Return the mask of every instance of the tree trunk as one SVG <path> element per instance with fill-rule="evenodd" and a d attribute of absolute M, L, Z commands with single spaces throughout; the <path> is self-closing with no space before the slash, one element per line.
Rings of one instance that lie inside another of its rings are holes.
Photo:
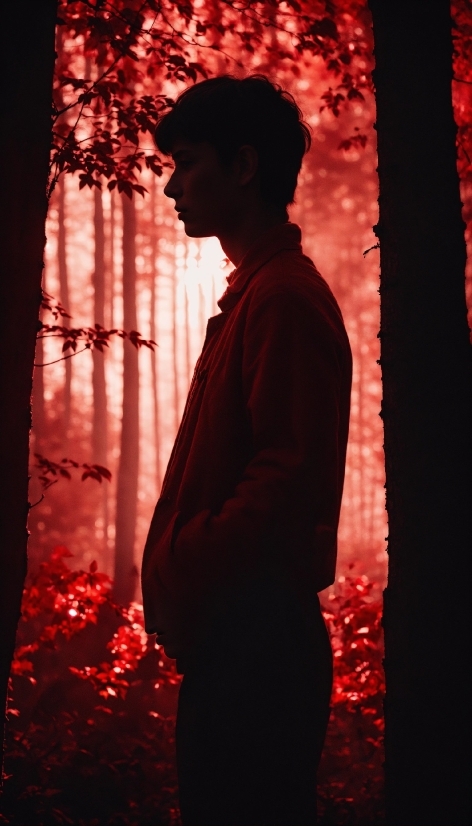
<path fill-rule="evenodd" d="M 137 571 L 134 560 L 135 522 L 136 524 L 139 459 L 139 374 L 137 349 L 126 339 L 123 348 L 123 406 L 121 440 L 117 485 L 115 551 L 115 597 L 121 604 L 128 604 L 134 597 L 137 579 Z M 123 327 L 128 332 L 137 329 L 135 245 L 136 225 L 135 200 L 122 195 L 123 219 Z"/>
<path fill-rule="evenodd" d="M 205 299 L 203 289 L 201 284 L 198 284 L 198 313 L 200 333 L 200 337 L 202 342 L 203 342 L 205 336 L 206 322 L 207 324 L 206 314 Z"/>
<path fill-rule="evenodd" d="M 156 267 L 157 255 L 157 230 L 156 221 L 157 217 L 156 202 L 157 197 L 156 186 L 156 177 L 153 173 L 151 181 L 151 206 L 152 228 L 150 241 L 151 253 L 151 274 L 150 319 L 150 339 L 157 342 L 157 327 L 156 323 L 157 303 L 157 271 Z M 156 481 L 157 492 L 159 493 L 161 488 L 160 436 L 159 402 L 158 359 L 157 348 L 150 352 L 151 364 L 153 409 L 154 451 L 155 455 Z"/>
<path fill-rule="evenodd" d="M 108 297 L 107 301 L 108 309 L 107 325 L 108 329 L 114 328 L 114 312 L 115 290 L 115 226 L 116 222 L 115 218 L 116 208 L 115 193 L 113 189 L 110 193 L 110 219 L 109 242 L 108 286 Z"/>
<path fill-rule="evenodd" d="M 67 259 L 65 217 L 65 179 L 63 174 L 59 179 L 57 186 L 58 190 L 58 247 L 57 251 L 58 259 L 58 269 L 60 293 L 60 300 L 65 309 L 70 313 L 71 309 L 69 291 Z M 71 401 L 72 359 L 68 358 L 63 362 L 65 371 L 64 382 L 64 393 L 63 400 L 64 406 L 61 431 L 61 439 L 63 450 L 67 449 L 68 430 L 70 425 Z"/>
<path fill-rule="evenodd" d="M 154 443 L 155 467 L 156 472 L 155 476 L 157 491 L 160 492 L 161 484 L 160 449 L 160 431 L 159 408 L 159 402 L 158 361 L 158 354 L 156 350 L 150 351 L 153 407 L 153 421 Z M 156 341 L 156 282 L 157 277 L 155 272 L 153 272 L 151 285 L 150 308 L 150 317 L 151 321 L 150 328 L 150 336 L 151 340 Z"/>
<path fill-rule="evenodd" d="M 31 401 L 32 411 L 32 432 L 34 439 L 34 452 L 42 453 L 44 446 L 46 433 L 45 385 L 43 367 L 35 367 L 33 371 L 33 384 Z M 39 365 L 44 363 L 45 359 L 44 352 L 44 342 L 40 335 L 36 341 L 35 360 L 35 364 Z M 47 291 L 43 279 L 43 289 L 46 293 Z"/>
<path fill-rule="evenodd" d="M 107 399 L 105 369 L 105 352 L 101 353 L 95 347 L 92 351 L 93 363 L 92 385 L 93 389 L 92 449 L 92 462 L 107 467 Z M 104 216 L 101 190 L 94 187 L 94 268 L 92 280 L 94 292 L 94 322 L 104 326 L 105 322 L 105 249 Z M 101 517 L 103 524 L 104 550 L 106 555 L 107 547 L 108 521 L 108 502 L 106 485 L 101 485 Z"/>
<path fill-rule="evenodd" d="M 180 405 L 179 382 L 178 357 L 177 347 L 178 337 L 177 328 L 178 324 L 177 315 L 177 272 L 175 267 L 172 273 L 172 305 L 171 309 L 172 315 L 172 356 L 173 378 L 174 430 L 177 435 L 180 421 Z"/>
<path fill-rule="evenodd" d="M 51 107 L 56 9 L 56 0 L 17 0 L 2 9 L 1 52 L 3 59 L 2 127 L 0 131 L 1 197 L 0 249 L 3 271 L 0 331 L 1 372 L 0 377 L 0 559 L 1 563 L 0 592 L 0 632 L 2 641 L 0 667 L 0 741 L 2 744 L 6 689 L 20 608 L 27 558 L 28 464 L 31 390 L 41 288 L 47 207 L 46 193 L 51 135 Z"/>
<path fill-rule="evenodd" d="M 387 815 L 390 826 L 461 826 L 471 822 L 469 790 L 470 690 L 470 553 L 472 545 L 471 360 L 464 291 L 465 245 L 456 161 L 455 129 L 451 99 L 452 57 L 450 6 L 447 0 L 428 5 L 420 0 L 370 0 L 374 29 L 380 198 L 380 218 L 377 232 L 381 247 L 381 353 L 389 531 L 389 578 L 385 594 L 386 752 Z"/>
<path fill-rule="evenodd" d="M 190 387 L 191 379 L 192 375 L 191 368 L 190 336 L 191 335 L 189 317 L 189 299 L 186 285 L 184 285 L 184 291 L 185 333 L 185 350 L 186 382 L 188 387 Z"/>
<path fill-rule="evenodd" d="M 357 449 L 358 475 L 359 493 L 358 518 L 358 531 L 359 543 L 365 546 L 366 538 L 366 480 L 365 467 L 366 461 L 364 453 L 365 442 L 364 433 L 365 399 L 365 360 L 366 356 L 363 352 L 364 331 L 360 311 L 356 318 L 357 344 L 357 369 L 358 373 L 357 382 L 357 401 L 358 405 L 357 422 L 357 436 L 358 440 Z"/>

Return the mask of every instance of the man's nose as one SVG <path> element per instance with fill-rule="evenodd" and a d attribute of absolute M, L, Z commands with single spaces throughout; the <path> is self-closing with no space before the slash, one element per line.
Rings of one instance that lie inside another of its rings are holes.
<path fill-rule="evenodd" d="M 181 193 L 181 187 L 179 186 L 175 170 L 170 177 L 164 189 L 164 193 L 167 197 L 172 198 L 176 200 Z"/>

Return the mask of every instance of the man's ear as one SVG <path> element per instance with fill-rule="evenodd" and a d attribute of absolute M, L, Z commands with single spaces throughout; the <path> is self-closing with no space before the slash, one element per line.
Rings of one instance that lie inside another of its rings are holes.
<path fill-rule="evenodd" d="M 258 171 L 259 166 L 259 162 L 257 150 L 251 145 L 242 145 L 239 149 L 234 160 L 234 169 L 237 175 L 239 184 L 243 186 L 251 182 L 255 177 Z"/>

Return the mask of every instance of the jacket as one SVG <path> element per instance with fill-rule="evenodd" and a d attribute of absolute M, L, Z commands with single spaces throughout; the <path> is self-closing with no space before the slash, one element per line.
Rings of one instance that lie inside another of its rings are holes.
<path fill-rule="evenodd" d="M 286 583 L 309 615 L 311 596 L 334 582 L 336 558 L 336 538 L 342 494 L 348 431 L 352 364 L 350 348 L 341 313 L 332 292 L 301 247 L 301 230 L 288 222 L 269 231 L 257 240 L 228 280 L 228 288 L 218 303 L 221 313 L 209 319 L 203 349 L 197 362 L 183 416 L 145 544 L 142 567 L 142 588 L 146 631 L 177 634 L 182 664 L 231 594 L 268 571 Z"/>

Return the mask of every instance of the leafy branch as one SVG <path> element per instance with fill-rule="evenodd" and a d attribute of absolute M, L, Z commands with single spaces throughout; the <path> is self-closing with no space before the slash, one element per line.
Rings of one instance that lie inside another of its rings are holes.
<path fill-rule="evenodd" d="M 296 74 L 296 60 L 303 56 L 320 57 L 337 84 L 336 89 L 329 88 L 322 97 L 322 106 L 338 116 L 341 108 L 364 98 L 364 92 L 372 90 L 371 30 L 363 17 L 364 5 L 356 0 L 338 6 L 328 0 L 273 0 L 269 4 L 261 1 L 219 0 L 215 3 L 198 5 L 180 0 L 103 0 L 95 4 L 87 0 L 60 0 L 58 11 L 58 32 L 61 39 L 54 86 L 54 118 L 50 193 L 61 172 L 79 173 L 79 187 L 101 187 L 105 179 L 110 190 L 116 187 L 131 198 L 134 192 L 144 195 L 146 191 L 136 178 L 144 164 L 160 176 L 165 164 L 153 147 L 144 150 L 141 144 L 143 136 L 152 135 L 157 120 L 174 102 L 164 94 L 152 94 L 165 83 L 196 82 L 212 73 L 212 53 L 241 66 L 241 54 L 259 52 L 267 63 L 290 60 Z M 90 76 L 83 76 L 83 58 Z M 126 153 L 126 145 L 135 147 L 132 153 Z"/>
<path fill-rule="evenodd" d="M 71 479 L 70 469 L 82 469 L 82 473 L 81 480 L 83 481 L 88 478 L 94 479 L 101 484 L 104 479 L 111 481 L 112 476 L 110 471 L 106 467 L 96 464 L 79 463 L 71 459 L 64 458 L 59 462 L 55 462 L 45 457 L 41 454 L 35 453 L 36 462 L 35 466 L 40 472 L 38 478 L 41 483 L 44 492 L 61 478 Z"/>
<path fill-rule="evenodd" d="M 115 335 L 122 339 L 127 339 L 138 350 L 144 346 L 152 350 L 157 346 L 156 341 L 144 339 L 138 331 L 133 330 L 129 332 L 116 328 L 108 330 L 97 323 L 92 327 L 71 328 L 58 324 L 49 324 L 38 320 L 38 339 L 55 338 L 63 339 L 62 353 L 72 352 L 52 361 L 33 365 L 37 367 L 44 367 L 66 359 L 85 351 L 94 349 L 104 353 L 104 347 L 109 347 L 110 338 Z M 50 295 L 43 292 L 41 304 L 41 308 L 51 313 L 56 321 L 62 318 L 72 318 L 65 308 Z M 84 343 L 84 348 L 77 350 L 78 343 Z"/>
<path fill-rule="evenodd" d="M 104 347 L 109 347 L 109 339 L 115 335 L 122 339 L 128 339 L 138 351 L 142 345 L 152 350 L 158 345 L 152 340 L 144 339 L 138 331 L 133 330 L 129 332 L 115 328 L 108 330 L 97 324 L 93 327 L 70 328 L 56 324 L 52 325 L 41 323 L 39 339 L 52 338 L 63 338 L 62 352 L 66 353 L 70 348 L 73 352 L 56 360 L 34 365 L 36 367 L 44 367 L 87 350 L 94 349 L 104 353 Z M 77 350 L 78 342 L 85 342 L 85 346 L 81 350 Z"/>

